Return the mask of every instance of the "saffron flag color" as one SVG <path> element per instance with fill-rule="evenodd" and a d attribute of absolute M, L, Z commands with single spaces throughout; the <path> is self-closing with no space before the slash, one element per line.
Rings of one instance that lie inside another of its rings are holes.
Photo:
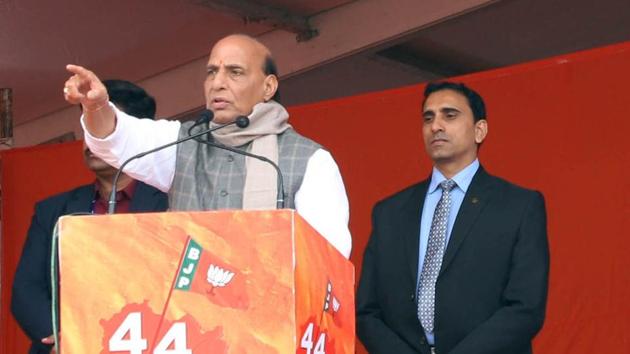
<path fill-rule="evenodd" d="M 293 210 L 274 211 L 235 211 L 189 212 L 63 217 L 60 222 L 60 286 L 61 354 L 88 353 L 170 354 L 242 353 L 354 353 L 354 267 Z"/>

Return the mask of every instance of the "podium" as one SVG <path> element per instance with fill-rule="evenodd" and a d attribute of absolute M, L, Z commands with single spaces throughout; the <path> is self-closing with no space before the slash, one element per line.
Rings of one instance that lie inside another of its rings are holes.
<path fill-rule="evenodd" d="M 255 211 L 230 211 L 180 212 L 62 217 L 59 223 L 60 354 L 122 353 L 135 354 L 282 353 L 354 353 L 355 334 L 354 307 L 354 266 L 293 210 Z"/>

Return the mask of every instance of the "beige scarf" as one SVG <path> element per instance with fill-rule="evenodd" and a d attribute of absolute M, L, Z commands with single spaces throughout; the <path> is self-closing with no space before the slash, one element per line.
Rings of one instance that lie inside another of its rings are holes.
<path fill-rule="evenodd" d="M 287 122 L 289 117 L 288 113 L 283 106 L 274 101 L 256 104 L 249 116 L 250 122 L 249 126 L 243 129 L 234 125 L 212 132 L 214 139 L 219 143 L 233 147 L 237 147 L 251 142 L 249 153 L 263 156 L 278 164 L 278 146 L 277 135 L 291 127 Z M 254 158 L 246 157 L 246 175 L 243 193 L 243 209 L 275 209 L 277 196 L 277 174 L 274 168 L 267 163 Z M 210 122 L 210 128 L 215 127 L 219 124 Z"/>

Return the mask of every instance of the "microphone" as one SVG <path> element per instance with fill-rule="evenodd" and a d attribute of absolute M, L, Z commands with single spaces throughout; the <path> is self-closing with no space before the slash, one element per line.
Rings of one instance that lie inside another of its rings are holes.
<path fill-rule="evenodd" d="M 155 148 L 138 154 L 131 157 L 124 161 L 119 168 L 113 180 L 113 184 L 108 203 L 108 214 L 112 214 L 115 212 L 116 202 L 117 183 L 124 168 L 128 163 L 132 161 L 174 145 L 193 139 L 197 139 L 201 136 L 234 124 L 241 128 L 243 128 L 249 125 L 249 119 L 246 117 L 237 117 L 235 121 L 202 131 L 177 140 L 172 142 Z M 209 122 L 213 117 L 213 112 L 205 109 L 200 115 L 195 124 L 200 121 L 207 119 Z"/>
<path fill-rule="evenodd" d="M 284 200 L 283 177 L 281 171 L 278 165 L 271 160 L 263 156 L 254 154 L 222 144 L 206 140 L 197 137 L 194 139 L 198 142 L 217 148 L 226 150 L 242 155 L 260 160 L 270 164 L 277 172 L 277 192 L 276 209 L 284 209 Z M 247 120 L 247 124 L 249 124 L 249 119 L 244 116 L 237 117 L 237 121 L 241 118 L 245 118 Z M 235 123 L 240 127 L 242 127 L 237 123 Z"/>
<path fill-rule="evenodd" d="M 204 124 L 209 123 L 213 118 L 213 112 L 207 109 L 202 112 L 196 120 L 194 124 L 188 129 L 188 135 L 190 136 L 193 129 L 198 126 Z"/>

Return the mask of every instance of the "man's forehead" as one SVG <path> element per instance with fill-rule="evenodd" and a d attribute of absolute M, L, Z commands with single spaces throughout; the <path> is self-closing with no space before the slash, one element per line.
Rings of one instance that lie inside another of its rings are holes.
<path fill-rule="evenodd" d="M 423 109 L 425 110 L 435 108 L 435 109 L 448 108 L 459 108 L 461 109 L 469 106 L 467 99 L 464 95 L 459 92 L 453 90 L 447 89 L 442 90 L 438 91 L 432 93 L 426 98 Z"/>
<path fill-rule="evenodd" d="M 228 60 L 215 58 L 213 60 L 212 56 L 207 63 L 207 67 L 213 67 L 217 68 L 222 67 L 244 67 L 242 68 L 248 67 L 248 63 L 244 61 L 236 59 L 226 59 Z"/>
<path fill-rule="evenodd" d="M 242 64 L 253 61 L 260 61 L 267 55 L 269 55 L 269 50 L 263 45 L 252 38 L 242 35 L 232 35 L 219 40 L 212 49 L 209 59 L 209 64 L 219 65 Z"/>

